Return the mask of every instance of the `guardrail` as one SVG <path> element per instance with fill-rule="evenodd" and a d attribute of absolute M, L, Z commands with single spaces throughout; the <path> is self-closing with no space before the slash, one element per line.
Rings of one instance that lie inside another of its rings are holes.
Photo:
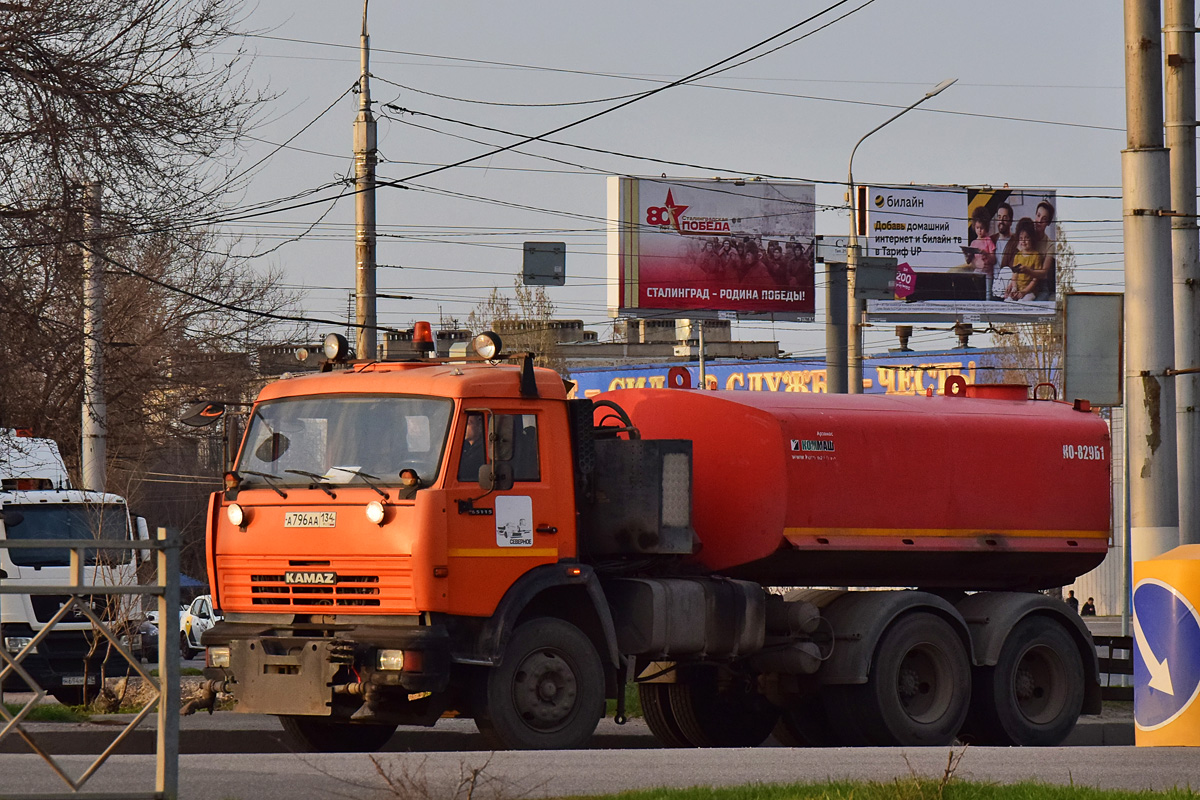
<path fill-rule="evenodd" d="M 24 584 L 6 580 L 0 583 L 0 595 L 69 596 L 69 600 L 14 656 L 0 645 L 0 686 L 9 675 L 19 675 L 36 695 L 14 715 L 0 702 L 0 714 L 5 724 L 0 730 L 0 741 L 12 733 L 22 738 L 72 790 L 64 794 L 3 794 L 7 798 L 39 798 L 43 800 L 86 797 L 116 797 L 111 794 L 89 794 L 79 792 L 124 739 L 153 711 L 157 709 L 156 774 L 154 792 L 123 792 L 118 796 L 131 800 L 176 800 L 178 793 L 179 706 L 180 700 L 179 604 L 179 543 L 160 528 L 154 541 L 128 541 L 87 539 L 57 540 L 0 540 L 0 549 L 10 550 L 47 548 L 70 549 L 69 583 Z M 127 660 L 134 671 L 156 690 L 156 695 L 78 777 L 72 778 L 21 724 L 33 707 L 47 695 L 22 666 L 22 662 L 49 633 L 53 627 L 75 612 L 90 620 L 95 633 Z M 158 649 L 159 679 L 154 678 L 96 612 L 87 598 L 95 596 L 157 596 L 159 638 Z M 104 569 L 96 569 L 90 577 L 85 569 L 86 550 L 155 550 L 157 582 L 147 585 L 126 585 L 104 582 Z"/>
<path fill-rule="evenodd" d="M 1103 700 L 1123 701 L 1132 701 L 1134 692 L 1132 684 L 1133 666 L 1133 645 L 1131 636 L 1115 636 L 1093 635 L 1098 660 L 1101 685 L 1101 695 Z"/>

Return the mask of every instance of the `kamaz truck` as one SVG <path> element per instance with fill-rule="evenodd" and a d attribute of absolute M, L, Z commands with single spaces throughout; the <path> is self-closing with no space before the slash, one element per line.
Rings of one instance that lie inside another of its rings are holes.
<path fill-rule="evenodd" d="M 625 686 L 636 683 L 645 720 L 664 746 L 756 746 L 772 735 L 790 745 L 945 745 L 957 739 L 987 744 L 1054 745 L 1068 736 L 1080 714 L 1100 711 L 1096 659 L 1088 631 L 1064 603 L 1038 591 L 1068 583 L 1104 559 L 1110 532 L 1110 440 L 1107 425 L 1086 403 L 1031 399 L 1025 385 L 971 385 L 954 376 L 936 397 L 636 389 L 573 400 L 562 377 L 523 358 L 503 359 L 494 333 L 476 337 L 478 358 L 345 361 L 343 340 L 332 334 L 323 371 L 266 385 L 253 407 L 238 460 L 208 508 L 207 559 L 214 600 L 225 618 L 204 634 L 211 690 L 233 692 L 239 711 L 277 715 L 298 746 L 321 751 L 376 749 L 401 725 L 432 725 L 445 715 L 470 716 L 494 747 L 571 748 L 586 746 L 610 698 L 623 722 Z M 432 350 L 428 326 L 417 325 L 416 344 Z M 471 438 L 483 429 L 483 453 Z"/>

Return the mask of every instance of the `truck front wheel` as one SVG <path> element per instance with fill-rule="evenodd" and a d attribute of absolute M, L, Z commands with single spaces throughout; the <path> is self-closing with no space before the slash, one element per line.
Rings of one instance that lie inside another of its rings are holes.
<path fill-rule="evenodd" d="M 1019 622 L 1006 638 L 995 667 L 978 668 L 975 675 L 971 714 L 967 726 L 973 740 L 987 745 L 1057 746 L 1073 729 L 1082 708 L 1084 689 L 1084 670 L 1078 648 L 1069 633 L 1058 623 L 1046 617 L 1032 616 Z"/>
<path fill-rule="evenodd" d="M 334 722 L 326 718 L 307 716 L 279 716 L 280 722 L 292 745 L 300 752 L 375 752 L 385 745 L 395 733 L 397 725 L 375 724 L 355 724 L 344 722 Z"/>
<path fill-rule="evenodd" d="M 961 728 L 969 708 L 970 665 L 965 647 L 951 625 L 939 616 L 925 612 L 914 612 L 901 617 L 884 632 L 875 649 L 868 681 L 860 685 L 828 687 L 827 701 L 843 700 L 846 706 L 827 705 L 831 718 L 848 744 L 883 746 L 938 746 L 951 744 Z"/>
<path fill-rule="evenodd" d="M 500 665 L 488 670 L 483 678 L 484 705 L 476 712 L 476 724 L 491 746 L 512 749 L 571 749 L 585 746 L 604 712 L 604 675 L 602 663 L 592 642 L 576 627 L 560 619 L 544 617 L 529 620 L 517 627 L 504 650 Z"/>

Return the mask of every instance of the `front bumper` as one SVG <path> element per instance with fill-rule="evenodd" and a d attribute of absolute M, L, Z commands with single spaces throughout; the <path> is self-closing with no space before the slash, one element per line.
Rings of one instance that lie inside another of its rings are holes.
<path fill-rule="evenodd" d="M 446 630 L 438 626 L 399 625 L 275 626 L 221 622 L 203 634 L 204 646 L 229 646 L 230 667 L 207 667 L 203 673 L 210 679 L 226 681 L 238 702 L 239 712 L 284 715 L 332 715 L 352 711 L 367 697 L 376 697 L 379 692 L 401 704 L 412 694 L 443 691 L 450 678 L 450 645 Z M 405 650 L 406 660 L 419 668 L 394 671 L 376 669 L 376 652 L 381 649 Z"/>

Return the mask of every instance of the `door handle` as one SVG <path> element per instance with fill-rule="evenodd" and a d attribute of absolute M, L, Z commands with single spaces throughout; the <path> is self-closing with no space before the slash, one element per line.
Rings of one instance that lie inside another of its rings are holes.
<path fill-rule="evenodd" d="M 550 534 L 556 534 L 558 531 L 557 527 L 548 525 L 541 525 L 536 528 L 537 533 Z"/>

